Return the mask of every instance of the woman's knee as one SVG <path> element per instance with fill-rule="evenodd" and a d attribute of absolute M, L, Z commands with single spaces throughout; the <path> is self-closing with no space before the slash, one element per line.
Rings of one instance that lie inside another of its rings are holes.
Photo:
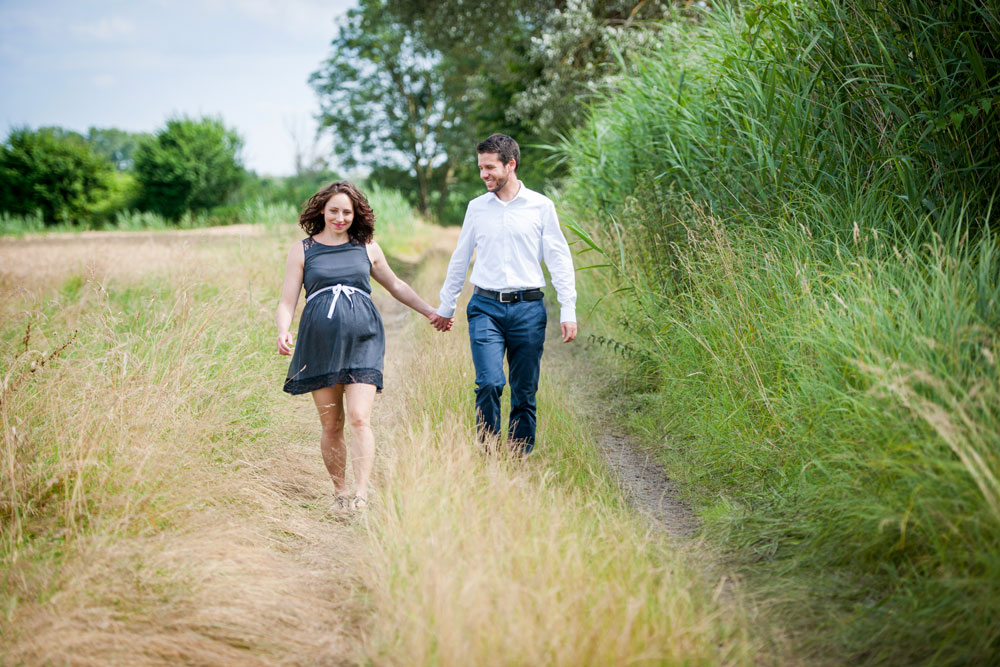
<path fill-rule="evenodd" d="M 352 430 L 364 428 L 369 428 L 371 420 L 369 411 L 348 411 L 347 423 Z"/>
<path fill-rule="evenodd" d="M 335 435 L 343 432 L 345 424 L 345 419 L 343 413 L 335 413 L 331 412 L 320 415 L 321 426 L 325 435 Z"/>

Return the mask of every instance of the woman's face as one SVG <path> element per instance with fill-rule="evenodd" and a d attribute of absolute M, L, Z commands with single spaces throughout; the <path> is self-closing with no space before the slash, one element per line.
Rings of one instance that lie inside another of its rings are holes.
<path fill-rule="evenodd" d="M 353 205 L 349 197 L 343 193 L 336 193 L 327 200 L 323 211 L 325 224 L 330 230 L 337 234 L 346 233 L 350 227 L 353 221 L 354 213 Z"/>

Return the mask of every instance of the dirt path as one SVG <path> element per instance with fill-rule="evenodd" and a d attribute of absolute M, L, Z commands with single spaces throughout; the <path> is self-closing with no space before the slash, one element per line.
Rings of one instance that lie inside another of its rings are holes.
<path fill-rule="evenodd" d="M 673 538 L 689 538 L 695 535 L 698 525 L 697 519 L 659 463 L 652 459 L 650 454 L 642 452 L 631 438 L 618 432 L 610 431 L 601 434 L 597 440 L 605 460 L 617 477 L 624 494 L 634 508 L 646 516 Z"/>
<path fill-rule="evenodd" d="M 603 395 L 611 392 L 601 383 L 606 381 L 606 374 L 599 371 L 589 359 L 587 321 L 580 322 L 581 331 L 576 340 L 568 344 L 560 343 L 558 326 L 551 323 L 547 332 L 542 373 L 554 373 L 560 376 L 560 384 L 566 388 L 568 400 L 583 407 L 579 412 L 594 424 L 594 435 L 600 452 L 609 469 L 614 475 L 625 498 L 636 511 L 649 519 L 655 528 L 676 539 L 693 538 L 697 532 L 698 520 L 663 467 L 650 452 L 644 451 L 636 439 L 625 433 L 615 408 Z"/>

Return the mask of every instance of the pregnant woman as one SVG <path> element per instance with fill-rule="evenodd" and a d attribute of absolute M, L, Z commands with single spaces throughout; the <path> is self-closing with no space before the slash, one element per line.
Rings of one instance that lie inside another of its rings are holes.
<path fill-rule="evenodd" d="M 394 298 L 430 319 L 435 311 L 412 288 L 393 273 L 380 246 L 373 240 L 375 217 L 364 195 L 351 182 L 334 182 L 311 197 L 300 216 L 300 225 L 309 237 L 293 244 L 288 253 L 281 299 L 276 314 L 278 332 L 277 349 L 281 355 L 293 355 L 283 389 L 292 395 L 311 392 L 322 426 L 320 444 L 324 462 L 334 484 L 338 510 L 361 510 L 367 506 L 369 483 L 374 460 L 374 441 L 370 421 L 375 393 L 381 392 L 385 334 L 380 314 L 371 299 L 370 276 L 375 278 Z M 347 447 L 344 427 L 350 425 L 355 491 L 351 495 L 346 486 Z M 289 330 L 299 295 L 304 286 L 306 297 L 293 354 L 293 339 Z"/>

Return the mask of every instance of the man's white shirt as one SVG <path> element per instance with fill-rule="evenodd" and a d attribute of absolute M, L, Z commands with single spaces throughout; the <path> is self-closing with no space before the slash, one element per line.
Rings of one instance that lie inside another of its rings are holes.
<path fill-rule="evenodd" d="M 575 310 L 576 296 L 574 270 L 570 250 L 559 225 L 554 205 L 546 196 L 528 189 L 519 181 L 520 189 L 511 202 L 504 202 L 490 191 L 469 203 L 457 245 L 449 263 L 447 274 L 440 293 L 441 304 L 437 312 L 443 317 L 453 317 L 469 264 L 475 251 L 476 259 L 470 278 L 472 284 L 483 289 L 506 292 L 545 287 L 545 280 L 541 265 L 543 259 L 548 268 L 560 307 L 560 322 L 576 322 Z"/>

